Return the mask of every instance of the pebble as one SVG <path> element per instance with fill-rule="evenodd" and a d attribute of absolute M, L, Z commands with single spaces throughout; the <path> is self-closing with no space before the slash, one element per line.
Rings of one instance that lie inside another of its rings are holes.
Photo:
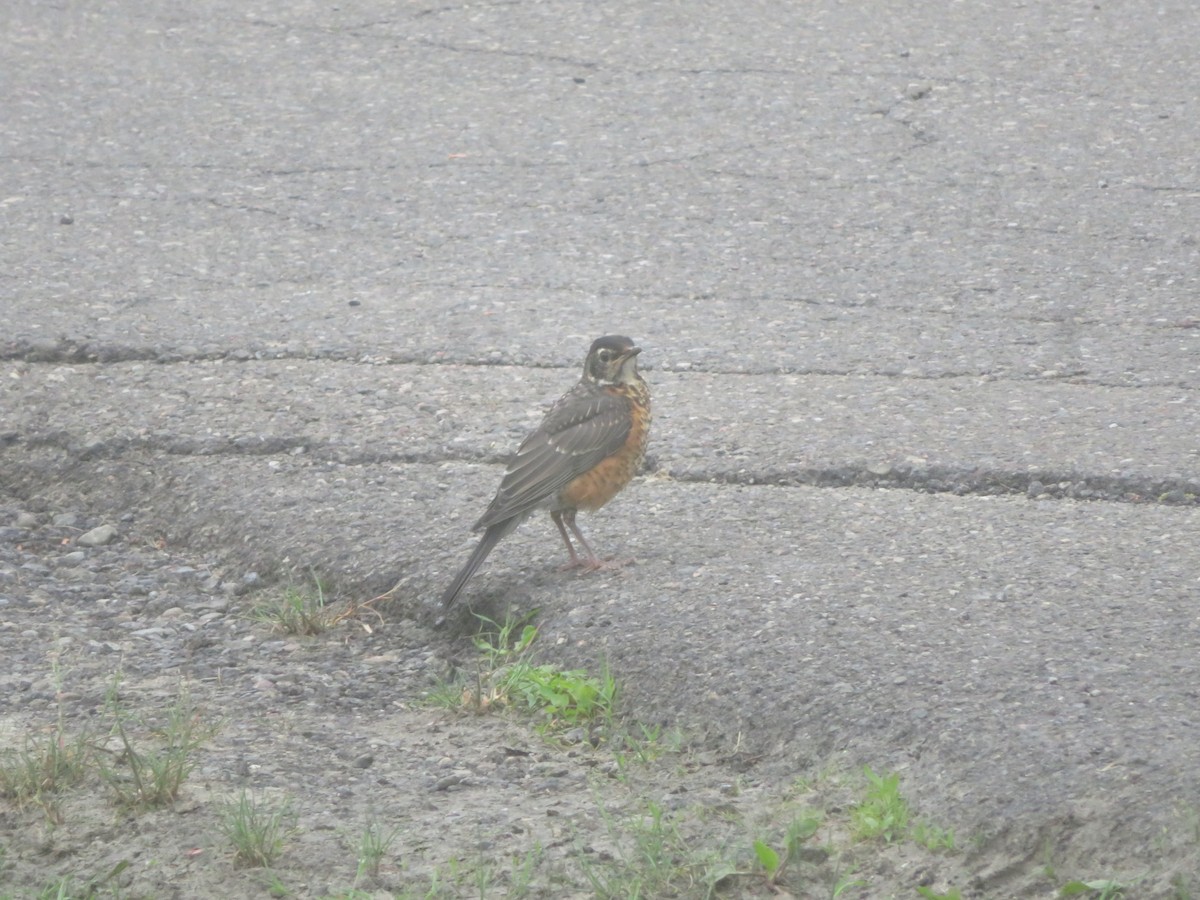
<path fill-rule="evenodd" d="M 86 547 L 95 547 L 107 545 L 113 541 L 118 535 L 118 531 L 116 527 L 110 524 L 104 524 L 90 530 L 76 539 L 76 543 Z"/>

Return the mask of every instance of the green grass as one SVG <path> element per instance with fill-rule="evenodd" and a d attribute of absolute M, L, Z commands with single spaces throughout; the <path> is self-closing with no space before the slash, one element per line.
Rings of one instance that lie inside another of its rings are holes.
<path fill-rule="evenodd" d="M 400 828 L 396 827 L 386 830 L 377 822 L 371 822 L 364 827 L 359 836 L 356 848 L 357 856 L 357 866 L 354 889 L 365 879 L 374 879 L 378 877 L 382 863 L 399 833 Z"/>
<path fill-rule="evenodd" d="M 287 840 L 296 832 L 297 818 L 287 798 L 275 807 L 268 807 L 265 803 L 253 799 L 246 791 L 242 791 L 237 800 L 227 803 L 220 812 L 219 829 L 232 848 L 234 866 L 240 868 L 269 867 L 281 856 Z"/>
<path fill-rule="evenodd" d="M 61 797 L 64 791 L 83 780 L 91 763 L 93 752 L 92 743 L 86 733 L 71 735 L 66 731 L 60 709 L 58 723 L 40 736 L 26 736 L 22 748 L 0 751 L 0 797 L 11 801 L 19 807 L 34 805 L 40 807 L 48 824 L 55 825 L 63 824 Z"/>
<path fill-rule="evenodd" d="M 129 860 L 122 860 L 106 873 L 87 879 L 80 879 L 69 874 L 52 880 L 44 885 L 40 891 L 33 896 L 40 900 L 99 900 L 99 898 L 119 898 L 123 895 L 118 881 L 119 877 L 130 865 Z"/>
<path fill-rule="evenodd" d="M 917 893 L 926 900 L 962 900 L 961 893 L 957 888 L 952 888 L 945 892 L 939 893 L 928 887 L 920 886 L 917 889 Z"/>
<path fill-rule="evenodd" d="M 923 819 L 919 819 L 909 828 L 909 836 L 912 841 L 931 851 L 940 851 L 953 852 L 958 850 L 953 828 L 944 829 Z"/>
<path fill-rule="evenodd" d="M 899 788 L 900 777 L 898 773 L 882 776 L 878 775 L 868 766 L 864 766 L 864 773 L 868 781 L 868 786 L 863 800 L 850 810 L 854 836 L 862 841 L 880 838 L 890 843 L 906 835 L 908 831 L 909 813 L 907 802 L 901 796 Z"/>
<path fill-rule="evenodd" d="M 219 731 L 220 724 L 206 719 L 185 688 L 181 688 L 174 702 L 160 722 L 154 723 L 130 712 L 122 702 L 119 691 L 121 676 L 119 672 L 113 677 L 105 702 L 105 710 L 112 722 L 110 741 L 116 748 L 109 751 L 113 763 L 100 761 L 98 768 L 101 779 L 107 784 L 118 806 L 130 810 L 147 810 L 168 805 L 176 799 L 196 763 L 196 751 Z"/>
<path fill-rule="evenodd" d="M 58 700 L 55 723 L 39 736 L 26 735 L 21 749 L 0 750 L 0 798 L 8 799 L 19 807 L 34 805 L 40 807 L 47 823 L 52 826 L 63 824 L 61 797 L 65 791 L 83 780 L 92 764 L 94 748 L 89 734 L 85 729 L 73 735 L 66 729 L 64 704 Z M 62 697 L 64 674 L 55 661 L 52 665 L 52 680 L 58 696 Z"/>
<path fill-rule="evenodd" d="M 500 624 L 480 615 L 482 628 L 473 640 L 479 655 L 471 677 L 441 683 L 431 693 L 429 700 L 436 705 L 482 713 L 502 709 L 510 709 L 532 717 L 543 733 L 553 733 L 575 726 L 612 721 L 617 700 L 617 683 L 608 671 L 596 677 L 581 670 L 565 670 L 551 664 L 534 662 L 534 646 L 539 630 L 529 622 L 532 613 L 522 618 L 510 617 Z"/>
<path fill-rule="evenodd" d="M 1085 897 L 1093 900 L 1121 900 L 1126 897 L 1125 891 L 1127 886 L 1114 880 L 1105 879 L 1085 881 L 1073 880 L 1059 888 L 1058 896 L 1062 898 L 1077 897 Z"/>
<path fill-rule="evenodd" d="M 327 601 L 327 584 L 313 573 L 311 583 L 303 586 L 289 585 L 279 594 L 271 597 L 255 606 L 249 615 L 253 620 L 289 635 L 300 636 L 315 636 L 323 633 L 338 622 L 340 618 L 329 609 Z"/>
<path fill-rule="evenodd" d="M 715 854 L 696 850 L 684 836 L 674 816 L 667 813 L 658 802 L 647 800 L 629 817 L 619 821 L 601 805 L 600 813 L 616 851 L 613 855 L 592 853 L 587 847 L 577 846 L 574 858 L 589 886 L 597 898 L 608 900 L 669 897 L 710 898 L 715 896 L 718 884 L 737 871 Z"/>
<path fill-rule="evenodd" d="M 799 858 L 799 852 L 803 844 L 815 835 L 821 824 L 821 817 L 809 815 L 795 818 L 787 828 L 781 842 L 775 846 L 760 838 L 753 841 L 753 850 L 757 861 L 764 873 L 768 884 L 775 885 L 781 880 L 787 868 Z"/>

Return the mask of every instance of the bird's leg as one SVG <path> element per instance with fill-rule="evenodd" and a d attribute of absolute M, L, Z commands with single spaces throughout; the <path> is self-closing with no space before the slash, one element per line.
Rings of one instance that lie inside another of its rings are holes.
<path fill-rule="evenodd" d="M 564 511 L 564 519 L 568 527 L 586 553 L 587 557 L 583 564 L 588 568 L 593 569 L 601 567 L 602 563 L 584 537 L 575 520 L 576 511 L 572 509 Z"/>
<path fill-rule="evenodd" d="M 573 569 L 578 565 L 583 565 L 575 551 L 575 545 L 571 543 L 571 537 L 566 531 L 566 527 L 563 523 L 563 510 L 555 510 L 551 512 L 550 516 L 558 528 L 558 533 L 563 536 L 563 542 L 566 546 L 566 552 L 571 553 L 571 562 L 566 564 L 566 568 Z M 575 522 L 571 522 L 571 528 L 575 529 Z M 587 543 L 582 546 L 586 547 Z"/>
<path fill-rule="evenodd" d="M 604 567 L 605 563 L 596 554 L 584 537 L 575 520 L 576 512 L 573 508 L 552 513 L 552 517 L 559 529 L 567 546 L 571 558 L 567 568 L 584 568 L 588 570 L 594 570 Z M 586 555 L 581 559 L 575 550 L 569 538 L 567 529 L 569 529 Z"/>

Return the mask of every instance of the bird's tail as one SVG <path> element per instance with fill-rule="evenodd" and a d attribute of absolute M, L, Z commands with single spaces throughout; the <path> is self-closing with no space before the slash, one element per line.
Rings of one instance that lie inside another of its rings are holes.
<path fill-rule="evenodd" d="M 514 528 L 516 523 L 510 520 L 506 520 L 487 527 L 471 556 L 442 596 L 443 606 L 449 606 L 457 597 L 470 578 L 474 575 L 487 558 L 498 542 Z"/>

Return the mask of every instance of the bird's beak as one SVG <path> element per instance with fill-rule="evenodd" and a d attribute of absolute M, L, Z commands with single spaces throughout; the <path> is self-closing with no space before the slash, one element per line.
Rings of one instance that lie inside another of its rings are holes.
<path fill-rule="evenodd" d="M 642 348 L 636 346 L 631 348 L 621 355 L 623 359 L 635 357 L 641 352 Z"/>

